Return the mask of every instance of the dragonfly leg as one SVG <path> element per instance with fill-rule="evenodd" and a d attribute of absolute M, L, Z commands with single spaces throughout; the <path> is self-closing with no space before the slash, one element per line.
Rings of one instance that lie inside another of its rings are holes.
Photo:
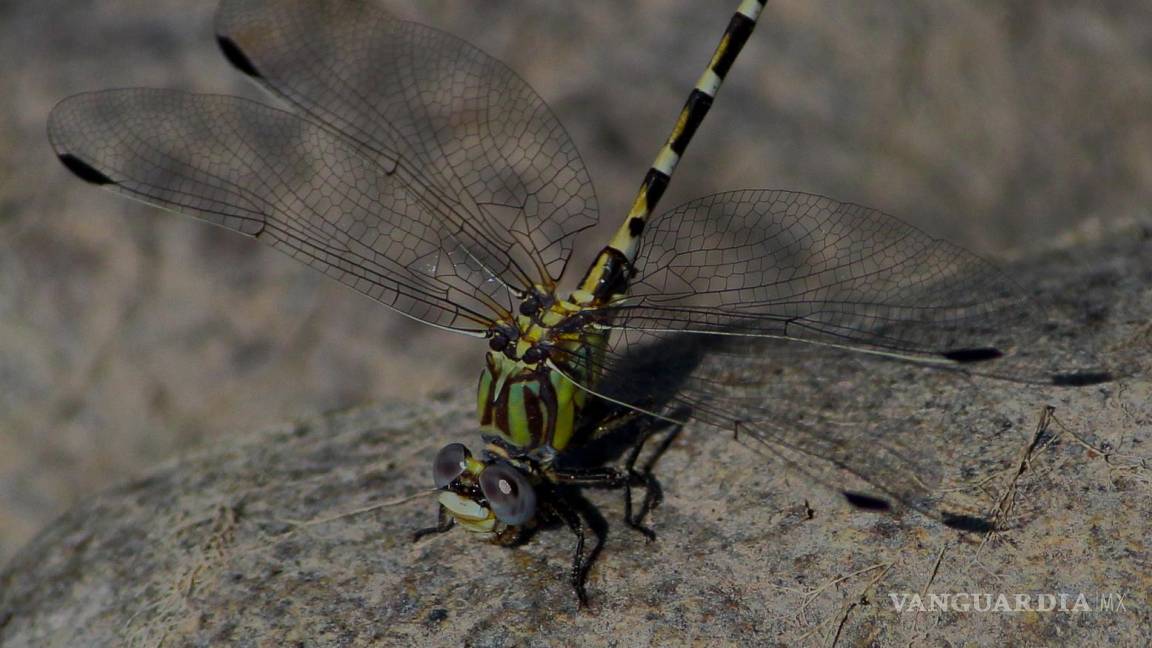
<path fill-rule="evenodd" d="M 650 422 L 647 428 L 640 436 L 637 443 L 629 454 L 625 467 L 631 476 L 645 487 L 645 496 L 638 513 L 631 518 L 631 500 L 630 495 L 626 502 L 626 516 L 630 517 L 629 524 L 647 536 L 651 533 L 654 539 L 654 533 L 642 523 L 645 517 L 663 502 L 663 489 L 653 470 L 654 466 L 676 439 L 682 429 L 682 424 L 668 423 L 670 429 L 655 450 L 644 463 L 640 469 L 636 471 L 635 464 L 646 441 L 662 427 Z"/>
<path fill-rule="evenodd" d="M 586 500 L 575 494 L 568 495 L 557 492 L 552 499 L 552 507 L 555 514 L 564 522 L 577 538 L 570 575 L 570 581 L 579 601 L 580 607 L 586 607 L 588 603 L 586 584 L 588 574 L 602 548 L 607 531 L 607 523 Z M 585 556 L 585 545 L 586 531 L 591 532 L 595 539 L 595 543 Z"/>
<path fill-rule="evenodd" d="M 636 422 L 646 415 L 641 412 L 630 408 L 623 408 L 617 407 L 607 411 L 599 420 L 592 435 L 593 438 L 600 438 L 622 429 Z"/>
<path fill-rule="evenodd" d="M 447 511 L 443 505 L 438 505 L 438 517 L 436 525 L 418 530 L 413 533 L 413 542 L 417 542 L 427 536 L 446 532 L 454 526 L 454 518 L 448 515 Z"/>
<path fill-rule="evenodd" d="M 641 532 L 650 541 L 655 539 L 655 532 L 636 521 L 632 513 L 632 503 L 631 490 L 633 486 L 646 484 L 640 475 L 629 468 L 599 467 L 598 468 L 578 469 L 557 472 L 554 477 L 558 483 L 585 488 L 620 489 L 624 490 L 625 510 L 625 520 L 629 527 Z"/>
<path fill-rule="evenodd" d="M 611 426 L 615 428 L 629 423 L 642 426 L 637 433 L 622 468 L 606 467 L 569 469 L 555 472 L 554 478 L 557 483 L 586 488 L 623 489 L 625 510 L 624 517 L 627 525 L 645 536 L 649 542 L 656 539 L 655 531 L 643 524 L 644 518 L 663 501 L 662 487 L 653 472 L 654 465 L 674 441 L 680 430 L 680 424 L 666 423 L 648 418 L 639 413 L 624 415 L 614 420 Z M 657 448 L 638 470 L 636 465 L 648 439 L 656 433 L 664 430 L 668 426 L 672 427 Z M 634 512 L 632 489 L 635 485 L 645 488 L 645 496 L 638 512 Z"/>

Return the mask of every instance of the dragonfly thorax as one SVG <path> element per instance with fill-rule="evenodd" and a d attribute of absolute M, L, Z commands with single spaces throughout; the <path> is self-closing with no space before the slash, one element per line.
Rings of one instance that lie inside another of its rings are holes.
<path fill-rule="evenodd" d="M 520 302 L 517 315 L 509 315 L 507 319 L 492 326 L 488 331 L 489 347 L 492 351 L 502 353 L 510 360 L 523 360 L 526 364 L 533 365 L 546 361 L 552 348 L 559 346 L 569 347 L 580 342 L 593 319 L 588 314 L 587 307 L 572 301 L 561 300 L 552 293 L 537 288 L 532 291 Z"/>
<path fill-rule="evenodd" d="M 490 350 L 478 385 L 477 408 L 482 432 L 521 449 L 548 448 L 561 451 L 570 441 L 586 399 L 586 392 L 574 382 L 587 386 L 594 380 L 590 359 L 603 343 L 603 336 L 597 331 L 595 319 L 583 306 L 557 298 L 552 294 L 537 289 L 524 299 L 517 314 L 493 326 L 488 333 Z"/>

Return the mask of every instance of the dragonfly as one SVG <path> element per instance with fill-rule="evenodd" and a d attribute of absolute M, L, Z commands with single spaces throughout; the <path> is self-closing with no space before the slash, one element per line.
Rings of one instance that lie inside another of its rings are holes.
<path fill-rule="evenodd" d="M 488 343 L 475 400 L 483 448 L 476 453 L 458 442 L 443 447 L 431 463 L 438 500 L 438 523 L 417 537 L 459 526 L 484 540 L 514 546 L 548 525 L 566 526 L 576 536 L 569 580 L 581 604 L 587 604 L 586 580 L 608 529 L 581 494 L 592 487 L 623 490 L 626 525 L 652 538 L 643 518 L 663 500 L 653 461 L 685 424 L 732 433 L 821 480 L 826 470 L 854 473 L 884 495 L 844 492 L 857 507 L 885 509 L 893 502 L 941 515 L 921 458 L 888 445 L 882 427 L 847 429 L 821 414 L 822 387 L 797 396 L 772 381 L 773 368 L 812 361 L 894 363 L 1016 381 L 1076 387 L 1114 378 L 1091 364 L 1070 369 L 1028 336 L 1038 312 L 995 264 L 877 210 L 812 194 L 780 190 L 731 191 L 698 198 L 657 215 L 657 203 L 764 8 L 765 0 L 742 0 L 619 226 L 580 276 L 568 271 L 578 238 L 600 222 L 592 180 L 570 136 L 541 97 L 511 69 L 466 42 L 434 28 L 394 18 L 372 2 L 348 0 L 224 0 L 215 19 L 218 45 L 230 64 L 281 100 L 280 108 L 240 98 L 157 89 L 106 90 L 67 97 L 54 108 L 47 124 L 50 141 L 64 167 L 89 183 L 256 238 L 407 317 Z M 631 431 L 624 461 L 582 465 L 572 457 L 623 430 Z M 638 466 L 642 447 L 659 430 L 669 430 L 656 454 Z M 645 489 L 644 500 L 634 511 L 632 489 Z"/>

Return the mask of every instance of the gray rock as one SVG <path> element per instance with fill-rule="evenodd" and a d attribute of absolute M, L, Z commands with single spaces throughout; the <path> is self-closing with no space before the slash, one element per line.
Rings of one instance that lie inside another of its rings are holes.
<path fill-rule="evenodd" d="M 36 0 L 0 2 L 0 215 L 0 559 L 7 560 L 52 519 L 119 476 L 247 431 L 323 411 L 383 399 L 409 401 L 472 381 L 479 365 L 474 341 L 445 334 L 398 316 L 260 244 L 93 189 L 66 173 L 45 140 L 45 120 L 52 105 L 69 94 L 103 88 L 141 86 L 263 97 L 220 57 L 210 24 L 216 1 L 91 2 Z M 713 192 L 746 188 L 784 188 L 818 193 L 883 210 L 982 254 L 1001 256 L 1078 226 L 1147 216 L 1152 175 L 1152 2 L 972 2 L 965 0 L 773 0 L 663 200 L 665 208 Z M 605 229 L 589 235 L 571 268 L 580 271 L 621 217 L 736 3 L 695 0 L 458 2 L 418 0 L 372 0 L 405 18 L 435 26 L 469 40 L 522 74 L 559 115 L 595 178 Z"/>
<path fill-rule="evenodd" d="M 459 530 L 412 544 L 410 532 L 435 521 L 432 499 L 388 502 L 428 487 L 430 459 L 441 444 L 472 437 L 471 395 L 332 413 L 266 431 L 161 465 L 125 485 L 88 499 L 57 520 L 15 556 L 0 577 L 0 642 L 7 646 L 150 645 L 541 645 L 545 644 L 618 645 L 697 643 L 903 645 L 1146 645 L 1152 625 L 1150 553 L 1152 422 L 1148 313 L 1152 310 L 1152 242 L 1147 228 L 1131 227 L 1101 241 L 1075 243 L 1017 263 L 1008 270 L 1053 309 L 1036 317 L 1037 337 L 1078 332 L 1064 343 L 1125 359 L 1142 378 L 1075 389 L 1028 387 L 937 372 L 912 375 L 904 365 L 785 367 L 781 382 L 814 372 L 866 398 L 882 391 L 910 414 L 905 422 L 934 454 L 948 484 L 940 490 L 950 504 L 997 517 L 997 532 L 959 532 L 920 512 L 875 513 L 853 509 L 834 491 L 852 483 L 816 484 L 753 441 L 693 426 L 686 429 L 657 466 L 667 498 L 649 519 L 660 537 L 652 544 L 620 525 L 621 501 L 614 492 L 593 495 L 614 529 L 589 581 L 592 608 L 580 610 L 565 579 L 573 538 L 564 530 L 545 531 L 525 546 L 509 549 L 477 543 Z M 1070 609 L 1081 594 L 1091 611 L 897 611 L 894 601 L 922 593 L 1004 594 L 1014 607 L 1016 595 L 1064 595 Z"/>

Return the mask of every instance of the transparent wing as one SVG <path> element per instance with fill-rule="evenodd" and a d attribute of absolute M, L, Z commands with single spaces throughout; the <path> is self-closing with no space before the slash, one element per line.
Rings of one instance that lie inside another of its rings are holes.
<path fill-rule="evenodd" d="M 591 361 L 604 378 L 591 389 L 605 398 L 678 423 L 701 422 L 746 441 L 832 488 L 844 488 L 843 470 L 849 472 L 902 503 L 938 516 L 941 478 L 939 444 L 932 443 L 925 426 L 933 421 L 914 422 L 915 414 L 924 415 L 920 400 L 912 409 L 899 397 L 902 386 L 889 380 L 891 374 L 869 375 L 869 361 L 859 362 L 850 351 L 825 347 L 799 346 L 778 340 L 625 330 L 615 348 L 594 359 L 562 355 L 554 361 L 564 370 Z M 911 374 L 930 370 L 917 366 L 900 376 L 913 381 Z M 963 431 L 949 430 L 959 438 Z M 940 438 L 939 428 L 930 433 Z"/>
<path fill-rule="evenodd" d="M 1035 335 L 1046 313 L 997 266 L 957 246 L 938 239 L 877 210 L 809 194 L 783 191 L 740 191 L 713 195 L 689 202 L 660 217 L 649 228 L 636 263 L 639 275 L 629 298 L 610 307 L 606 313 L 613 329 L 767 337 L 876 354 L 1024 380 L 1055 382 L 1089 379 L 1101 368 L 1096 360 L 1063 353 L 1059 344 L 1046 344 Z"/>
<path fill-rule="evenodd" d="M 452 201 L 469 223 L 463 232 L 479 260 L 508 284 L 521 288 L 537 283 L 551 288 L 561 275 L 571 252 L 573 235 L 597 223 L 597 206 L 590 178 L 574 144 L 542 99 L 521 79 L 501 63 L 451 35 L 418 24 L 395 20 L 371 2 L 314 2 L 310 0 L 235 0 L 223 2 L 217 16 L 218 40 L 227 57 L 237 67 L 309 115 L 315 121 L 349 139 L 385 167 L 406 163 L 438 194 Z"/>
<path fill-rule="evenodd" d="M 707 196 L 674 209 L 649 225 L 636 265 L 638 273 L 631 295 L 588 317 L 613 333 L 603 354 L 553 355 L 555 364 L 570 375 L 598 376 L 599 380 L 584 386 L 606 399 L 680 422 L 696 420 L 745 438 L 823 482 L 839 486 L 845 469 L 905 504 L 938 515 L 942 459 L 962 447 L 976 447 L 965 432 L 930 418 L 944 403 L 925 403 L 922 396 L 901 396 L 907 386 L 943 375 L 958 389 L 973 374 L 1044 384 L 1088 384 L 1110 379 L 1095 359 L 1082 357 L 1045 337 L 1045 312 L 991 263 L 875 210 L 806 194 L 778 191 L 741 191 Z"/>
<path fill-rule="evenodd" d="M 488 327 L 493 317 L 505 315 L 508 307 L 475 290 L 479 282 L 499 283 L 493 272 L 475 253 L 477 242 L 453 216 L 462 216 L 403 165 L 370 159 L 348 141 L 293 114 L 234 97 L 195 95 L 167 90 L 127 89 L 78 95 L 59 102 L 49 117 L 49 137 L 62 162 L 81 178 L 156 205 L 194 216 L 209 222 L 259 239 L 366 295 L 412 317 L 445 328 L 477 334 Z"/>

